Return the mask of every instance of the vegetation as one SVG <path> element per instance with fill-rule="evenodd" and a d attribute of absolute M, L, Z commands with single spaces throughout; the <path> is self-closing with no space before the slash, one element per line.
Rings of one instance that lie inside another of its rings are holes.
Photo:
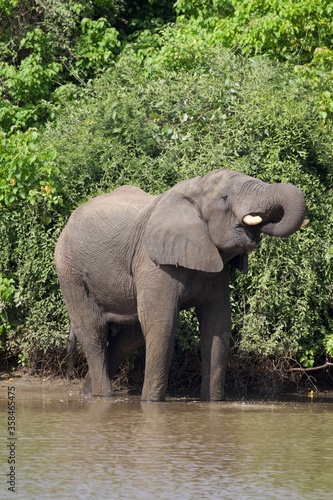
<path fill-rule="evenodd" d="M 45 368 L 56 353 L 61 366 L 68 332 L 68 321 L 57 282 L 53 261 L 54 245 L 71 211 L 92 196 L 124 184 L 134 184 L 152 193 L 162 192 L 178 181 L 218 168 L 236 169 L 270 182 L 292 182 L 302 189 L 307 199 L 309 226 L 286 240 L 263 237 L 260 247 L 251 257 L 248 275 L 234 274 L 232 283 L 233 351 L 237 356 L 278 357 L 307 368 L 333 358 L 332 242 L 333 68 L 331 7 L 328 0 L 277 1 L 255 0 L 246 3 L 238 1 L 179 0 L 172 9 L 173 2 L 110 0 L 83 1 L 37 0 L 2 0 L 0 4 L 0 304 L 0 348 L 5 359 L 12 355 L 22 364 Z M 175 363 L 198 351 L 197 326 L 191 310 L 182 316 Z"/>

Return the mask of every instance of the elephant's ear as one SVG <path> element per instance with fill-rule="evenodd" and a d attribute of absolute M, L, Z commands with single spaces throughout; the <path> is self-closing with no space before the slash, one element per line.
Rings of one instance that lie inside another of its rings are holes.
<path fill-rule="evenodd" d="M 219 272 L 224 268 L 222 259 L 217 249 L 211 240 L 206 222 L 203 219 L 198 208 L 192 200 L 176 192 L 169 191 L 163 196 L 153 211 L 147 224 L 145 235 L 145 242 L 149 257 L 156 263 L 160 264 L 180 266 L 191 269 L 209 272 Z"/>
<path fill-rule="evenodd" d="M 233 268 L 234 267 L 240 271 L 244 274 L 246 274 L 248 271 L 248 256 L 245 252 L 244 254 L 240 254 L 231 259 L 230 264 Z"/>

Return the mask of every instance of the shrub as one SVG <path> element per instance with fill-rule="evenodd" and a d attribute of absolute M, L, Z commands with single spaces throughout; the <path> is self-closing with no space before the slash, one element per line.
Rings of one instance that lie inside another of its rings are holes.
<path fill-rule="evenodd" d="M 273 1 L 261 0 L 250 0 L 246 2 L 239 0 L 218 0 L 213 2 L 205 0 L 177 0 L 175 7 L 179 16 L 178 20 L 186 31 L 196 31 L 199 27 L 206 31 L 206 36 L 211 43 L 221 43 L 225 47 L 251 55 L 260 55 L 264 54 L 279 60 L 291 60 L 295 63 L 303 64 L 311 61 L 315 47 L 331 46 L 332 12 L 332 5 L 330 0 L 319 0 L 315 2 L 311 0 L 277 0 Z M 188 22 L 184 22 L 185 18 Z"/>
<path fill-rule="evenodd" d="M 286 240 L 263 238 L 261 246 L 250 258 L 250 272 L 245 277 L 235 273 L 232 285 L 232 299 L 234 350 L 241 353 L 287 356 L 296 356 L 307 365 L 322 355 L 331 356 L 332 301 L 332 192 L 331 187 L 332 129 L 330 120 L 323 121 L 313 110 L 313 96 L 298 77 L 280 65 L 272 65 L 269 61 L 240 59 L 223 50 L 217 49 L 206 62 L 210 72 L 193 71 L 173 72 L 162 70 L 153 77 L 144 72 L 135 56 L 123 56 L 113 68 L 91 86 L 90 94 L 79 103 L 69 103 L 54 125 L 50 123 L 42 135 L 33 130 L 17 136 L 4 135 L 1 162 L 3 172 L 1 245 L 5 249 L 0 271 L 7 287 L 14 287 L 15 292 L 9 294 L 6 324 L 7 346 L 11 352 L 22 352 L 27 360 L 35 360 L 43 353 L 63 346 L 68 332 L 68 321 L 57 283 L 53 261 L 53 250 L 60 231 L 72 210 L 92 196 L 113 189 L 121 184 L 134 184 L 152 193 L 162 192 L 179 181 L 218 168 L 236 169 L 270 182 L 293 182 L 303 190 L 307 199 L 310 226 Z M 189 348 L 197 350 L 197 327 L 189 313 L 182 317 L 176 359 Z"/>
<path fill-rule="evenodd" d="M 260 249 L 250 259 L 250 273 L 246 276 L 237 276 L 233 285 L 233 320 L 236 345 L 243 352 L 289 356 L 302 355 L 311 346 L 316 357 L 325 352 L 332 325 L 332 314 L 329 306 L 331 294 L 331 240 L 329 236 L 332 226 L 331 212 L 332 194 L 330 190 L 331 175 L 330 164 L 332 127 L 313 113 L 313 97 L 298 78 L 282 67 L 263 60 L 242 60 L 218 49 L 209 61 L 210 73 L 162 72 L 153 79 L 143 74 L 135 58 L 125 57 L 93 87 L 96 94 L 79 107 L 69 106 L 56 125 L 49 127 L 44 137 L 57 150 L 63 195 L 73 208 L 92 195 L 112 189 L 121 184 L 135 184 L 152 193 L 161 192 L 182 179 L 204 173 L 213 168 L 230 168 L 240 170 L 269 182 L 293 182 L 302 188 L 307 198 L 310 226 L 286 240 L 263 239 Z M 189 324 L 188 332 L 196 328 Z"/>
<path fill-rule="evenodd" d="M 25 132 L 2 134 L 0 145 L 0 245 L 2 250 L 0 264 L 0 295 L 2 304 L 0 318 L 2 322 L 0 329 L 2 348 L 7 338 L 7 347 L 9 351 L 20 355 L 23 360 L 33 351 L 59 344 L 61 337 L 54 336 L 54 332 L 58 331 L 57 321 L 62 305 L 53 263 L 54 242 L 63 224 L 63 202 L 58 190 L 57 180 L 56 153 L 51 147 L 42 147 L 38 131 L 29 129 Z"/>

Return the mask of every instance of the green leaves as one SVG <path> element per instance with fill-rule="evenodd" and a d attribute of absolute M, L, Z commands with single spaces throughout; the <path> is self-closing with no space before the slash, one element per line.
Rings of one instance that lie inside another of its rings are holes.
<path fill-rule="evenodd" d="M 238 0 L 225 1 L 221 0 L 211 2 L 194 0 L 178 0 L 175 6 L 178 13 L 186 16 L 188 23 L 184 25 L 186 30 L 194 32 L 200 26 L 209 30 L 212 35 L 211 42 L 215 45 L 221 43 L 226 47 L 251 55 L 265 54 L 281 60 L 292 60 L 299 63 L 307 63 L 312 59 L 315 48 L 321 46 L 329 46 L 331 42 L 332 16 L 331 17 L 332 7 L 330 0 L 320 0 L 316 2 L 309 0 L 296 1 L 292 0 L 278 0 L 270 3 L 265 0 L 252 0 L 245 2 Z"/>
<path fill-rule="evenodd" d="M 235 348 L 244 353 L 258 353 L 264 355 L 297 356 L 315 360 L 325 353 L 329 355 L 329 344 L 325 340 L 331 334 L 332 256 L 329 240 L 333 225 L 331 214 L 332 199 L 330 179 L 333 137 L 332 127 L 313 112 L 313 96 L 299 77 L 283 65 L 263 60 L 248 60 L 217 48 L 213 54 L 206 54 L 206 62 L 209 72 L 160 70 L 154 77 L 144 71 L 133 54 L 122 57 L 112 70 L 96 81 L 89 98 L 79 106 L 69 105 L 54 126 L 49 126 L 43 135 L 45 143 L 52 144 L 57 149 L 61 180 L 69 213 L 74 207 L 94 194 L 111 190 L 121 184 L 134 184 L 152 193 L 163 192 L 180 180 L 202 174 L 214 168 L 233 168 L 270 182 L 293 182 L 303 190 L 307 199 L 309 227 L 285 240 L 264 237 L 259 249 L 250 256 L 250 271 L 247 276 L 234 276 L 232 299 Z M 188 339 L 195 328 L 188 314 L 182 321 L 183 340 L 178 345 L 189 345 Z M 310 349 L 314 353 L 311 359 L 306 352 Z"/>
<path fill-rule="evenodd" d="M 308 367 L 322 356 L 332 356 L 332 270 L 333 138 L 332 7 L 329 0 L 276 1 L 256 0 L 178 0 L 175 5 L 177 21 L 170 1 L 135 2 L 107 0 L 61 2 L 28 1 L 7 0 L 0 2 L 0 168 L 0 291 L 2 339 L 8 338 L 8 348 L 16 352 L 17 338 L 24 342 L 24 359 L 36 349 L 58 348 L 67 334 L 67 319 L 57 284 L 53 263 L 54 244 L 68 216 L 76 206 L 96 194 L 110 190 L 122 184 L 134 184 L 152 193 L 160 193 L 181 180 L 202 174 L 214 168 L 233 168 L 270 182 L 294 182 L 305 192 L 310 223 L 306 229 L 286 240 L 263 239 L 261 246 L 250 258 L 250 273 L 246 276 L 235 276 L 232 297 L 235 348 L 243 352 L 295 356 Z M 192 331 L 197 332 L 191 313 L 182 315 L 180 345 L 185 350 L 197 346 L 197 334 L 191 344 Z"/>
<path fill-rule="evenodd" d="M 11 329 L 11 325 L 9 321 L 7 312 L 7 308 L 11 306 L 15 291 L 13 279 L 8 279 L 4 277 L 0 273 L 0 350 L 4 349 L 5 345 L 6 335 Z"/>
<path fill-rule="evenodd" d="M 61 198 L 57 193 L 57 169 L 55 164 L 56 152 L 49 148 L 42 147 L 39 141 L 39 133 L 34 129 L 30 129 L 25 132 L 13 132 L 6 134 L 3 133 L 0 139 L 0 207 L 11 207 L 12 210 L 16 202 L 18 205 L 17 209 L 18 211 L 21 201 L 27 202 L 31 205 L 38 203 L 42 203 L 49 207 L 55 204 L 61 204 Z"/>
<path fill-rule="evenodd" d="M 95 21 L 88 18 L 82 18 L 81 25 L 82 33 L 78 40 L 75 49 L 76 56 L 75 67 L 81 72 L 82 76 L 88 76 L 91 70 L 95 71 L 103 69 L 113 61 L 116 53 L 120 47 L 120 43 L 118 39 L 118 32 L 108 24 L 107 19 L 101 18 Z"/>
<path fill-rule="evenodd" d="M 24 7 L 24 2 L 7 2 L 0 7 L 0 99 L 0 129 L 7 131 L 14 125 L 24 130 L 29 127 L 39 127 L 50 117 L 54 117 L 54 109 L 58 102 L 56 93 L 57 89 L 71 82 L 85 86 L 87 80 L 103 69 L 109 67 L 119 49 L 118 32 L 112 27 L 106 18 L 93 19 L 93 5 L 89 10 L 87 2 L 63 2 L 56 0 L 48 4 L 46 9 L 44 2 L 38 0 Z M 11 17 L 1 17 L 1 10 Z"/>

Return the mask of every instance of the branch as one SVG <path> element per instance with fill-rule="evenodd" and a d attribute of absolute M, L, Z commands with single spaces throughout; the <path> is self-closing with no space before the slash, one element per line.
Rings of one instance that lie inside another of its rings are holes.
<path fill-rule="evenodd" d="M 290 368 L 290 371 L 300 371 L 304 372 L 313 371 L 317 370 L 324 369 L 330 366 L 333 366 L 333 363 L 327 361 L 325 364 L 316 367 L 306 368 L 301 368 L 303 367 L 297 368 Z"/>
<path fill-rule="evenodd" d="M 63 57 L 61 60 L 62 63 L 66 68 L 70 74 L 71 75 L 82 85 L 85 87 L 87 87 L 87 85 L 79 76 L 74 70 L 67 65 Z"/>

